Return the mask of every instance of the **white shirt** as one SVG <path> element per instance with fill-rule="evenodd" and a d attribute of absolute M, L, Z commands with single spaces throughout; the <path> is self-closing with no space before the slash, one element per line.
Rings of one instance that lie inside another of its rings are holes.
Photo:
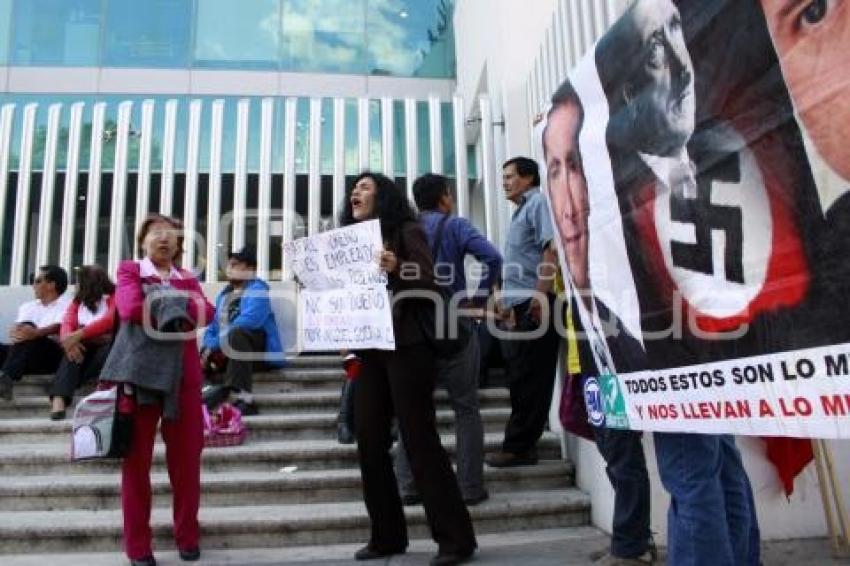
<path fill-rule="evenodd" d="M 97 304 L 94 311 L 90 310 L 86 305 L 82 304 L 78 306 L 77 322 L 80 327 L 84 327 L 106 315 L 107 311 L 107 297 L 105 294 Z"/>
<path fill-rule="evenodd" d="M 30 323 L 41 329 L 56 324 L 60 324 L 71 301 L 69 296 L 63 294 L 51 303 L 46 305 L 39 300 L 35 300 L 22 304 L 19 308 L 15 323 Z"/>
<path fill-rule="evenodd" d="M 143 258 L 145 259 L 139 260 L 140 270 L 140 276 L 143 278 L 151 277 L 162 278 L 156 267 L 148 257 Z M 182 276 L 179 270 L 172 264 L 168 279 L 182 279 Z"/>

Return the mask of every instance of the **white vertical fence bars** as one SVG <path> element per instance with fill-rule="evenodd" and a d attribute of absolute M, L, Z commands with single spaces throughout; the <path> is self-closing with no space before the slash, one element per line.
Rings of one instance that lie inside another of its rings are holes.
<path fill-rule="evenodd" d="M 0 245 L 2 245 L 2 239 L 5 227 L 6 213 L 6 199 L 8 191 L 9 157 L 11 146 L 11 135 L 14 116 L 15 104 L 5 104 L 0 111 Z"/>
<path fill-rule="evenodd" d="M 160 213 L 171 216 L 173 208 L 173 192 L 175 163 L 176 129 L 178 102 L 177 100 L 167 100 L 165 107 L 164 136 L 163 142 L 161 176 L 160 201 Z"/>
<path fill-rule="evenodd" d="M 197 237 L 197 208 L 201 118 L 202 100 L 192 100 L 189 106 L 186 159 L 186 172 L 184 198 L 184 214 L 183 218 L 184 230 L 184 244 L 182 262 L 183 268 L 199 272 L 196 268 L 196 252 L 198 244 Z"/>
<path fill-rule="evenodd" d="M 418 140 L 416 104 L 416 100 L 412 98 L 406 98 L 404 102 L 405 128 L 406 166 L 406 179 L 407 195 L 410 200 L 413 200 L 412 186 L 418 172 L 418 148 L 417 144 Z"/>
<path fill-rule="evenodd" d="M 231 249 L 236 252 L 245 245 L 246 235 L 247 172 L 248 128 L 250 113 L 250 99 L 240 99 L 237 106 L 236 140 L 234 170 L 233 206 L 232 215 L 232 230 Z"/>
<path fill-rule="evenodd" d="M 481 117 L 481 127 L 482 165 L 480 174 L 483 180 L 486 237 L 493 242 L 498 238 L 495 202 L 496 194 L 496 186 L 492 111 L 490 97 L 483 95 L 478 98 Z"/>
<path fill-rule="evenodd" d="M 455 160 L 455 178 L 457 197 L 457 212 L 459 216 L 465 217 L 469 217 L 469 194 L 466 137 L 465 136 L 464 102 L 461 96 L 455 95 L 452 102 L 453 108 L 453 124 Z"/>
<path fill-rule="evenodd" d="M 45 151 L 42 180 L 37 226 L 31 204 L 33 157 L 40 106 L 31 103 L 21 109 L 21 136 L 12 139 L 18 107 L 11 103 L 0 108 L 0 234 L 3 222 L 10 222 L 2 212 L 8 188 L 11 154 L 20 147 L 9 284 L 23 285 L 26 268 L 55 261 L 68 271 L 79 261 L 73 251 L 82 248 L 82 264 L 103 261 L 112 273 L 130 248 L 136 253 L 133 237 L 152 205 L 150 201 L 152 170 L 161 164 L 153 163 L 154 125 L 158 113 L 153 99 L 140 102 L 140 131 L 133 131 L 134 102 L 124 101 L 117 106 L 117 131 L 105 133 L 107 106 L 103 101 L 91 106 L 91 138 L 82 136 L 86 110 L 84 102 L 70 104 L 69 133 L 62 204 L 55 204 L 55 182 L 59 144 L 63 107 L 56 103 L 47 108 Z M 321 228 L 322 172 L 322 144 L 332 144 L 332 213 L 336 220 L 344 200 L 347 154 L 356 155 L 358 168 L 368 169 L 371 156 L 370 140 L 370 99 L 357 99 L 357 147 L 346 143 L 346 99 L 310 99 L 309 126 L 306 131 L 297 128 L 298 97 L 289 97 L 283 100 L 283 189 L 282 226 L 272 221 L 273 156 L 275 151 L 275 98 L 261 99 L 260 131 L 250 131 L 250 98 L 238 101 L 236 111 L 233 219 L 230 247 L 235 250 L 246 243 L 248 229 L 248 168 L 251 134 L 259 137 L 259 169 L 257 227 L 258 271 L 267 279 L 271 274 L 271 239 L 280 233 L 286 241 L 299 234 L 299 218 L 296 212 L 296 148 L 305 141 L 297 137 L 309 133 L 307 175 L 307 234 L 316 234 Z M 204 101 L 197 99 L 189 101 L 186 131 L 186 178 L 182 204 L 175 201 L 174 180 L 179 108 L 181 100 L 164 101 L 160 199 L 153 207 L 166 215 L 181 210 L 186 232 L 182 264 L 188 268 L 206 269 L 205 281 L 217 282 L 220 266 L 222 169 L 225 100 L 211 100 L 208 200 L 206 212 L 198 209 Z M 389 176 L 406 175 L 408 197 L 419 171 L 419 137 L 426 126 L 430 153 L 429 171 L 444 173 L 443 100 L 432 94 L 424 102 L 410 97 L 402 99 L 405 136 L 397 140 L 396 98 L 381 98 L 381 170 Z M 495 239 L 499 228 L 494 198 L 496 192 L 493 112 L 488 98 L 482 104 L 484 200 L 487 235 Z M 451 133 L 454 139 L 454 162 L 458 213 L 467 217 L 470 211 L 469 179 L 463 100 L 457 95 L 452 100 Z M 104 169 L 113 173 L 109 219 L 101 218 L 101 186 Z M 332 103 L 333 139 L 322 139 L 323 104 Z M 131 161 L 138 159 L 135 205 L 126 203 Z M 76 229 L 78 200 L 86 200 L 84 230 Z M 104 167 L 104 144 L 115 143 L 114 164 Z M 405 171 L 395 170 L 397 144 L 404 143 Z M 197 241 L 198 222 L 206 217 L 206 246 Z M 49 221 L 56 205 L 62 207 L 60 229 Z M 428 125 L 418 123 L 420 105 L 427 103 Z M 131 139 L 139 137 L 139 155 L 130 155 Z M 108 225 L 108 242 L 98 243 L 98 233 Z M 79 186 L 79 171 L 88 171 L 87 187 Z M 58 251 L 52 250 L 51 241 L 57 240 L 55 229 L 60 230 Z M 88 143 L 88 164 L 79 163 L 85 147 Z M 284 262 L 284 278 L 289 276 Z"/>
<path fill-rule="evenodd" d="M 341 98 L 335 98 L 334 103 L 333 154 L 333 177 L 332 204 L 333 224 L 335 227 L 340 214 L 345 191 L 345 100 Z"/>
<path fill-rule="evenodd" d="M 224 100 L 215 100 L 211 105 L 210 156 L 210 167 L 208 187 L 208 203 L 206 241 L 206 252 L 205 281 L 209 283 L 218 281 L 219 256 L 221 193 L 222 149 L 224 104 Z"/>
<path fill-rule="evenodd" d="M 84 103 L 78 102 L 71 105 L 68 132 L 68 146 L 67 151 L 61 227 L 60 234 L 59 265 L 68 272 L 72 267 L 72 261 L 77 200 L 82 120 Z"/>
<path fill-rule="evenodd" d="M 309 144 L 308 177 L 307 224 L 307 235 L 314 235 L 320 231 L 321 196 L 321 147 L 322 143 L 321 134 L 321 118 L 322 100 L 318 98 L 311 98 L 310 102 L 309 125 Z"/>
<path fill-rule="evenodd" d="M 274 102 L 274 98 L 263 98 L 261 106 L 260 151 L 258 194 L 257 234 L 257 268 L 258 276 L 268 280 L 269 272 L 270 255 L 269 251 L 271 212 L 272 151 Z"/>
<path fill-rule="evenodd" d="M 141 108 L 141 128 L 139 136 L 139 158 L 137 175 L 134 235 L 138 233 L 142 223 L 148 214 L 150 197 L 151 160 L 153 136 L 153 124 L 155 104 L 153 100 L 143 100 Z M 137 258 L 139 251 L 137 246 L 133 245 L 133 255 Z"/>
<path fill-rule="evenodd" d="M 38 105 L 33 103 L 25 106 L 24 110 L 21 142 L 20 147 L 19 167 L 14 221 L 10 279 L 13 284 L 23 284 L 29 219 L 30 196 L 31 163 L 36 115 Z"/>
<path fill-rule="evenodd" d="M 284 113 L 284 155 L 283 178 L 283 212 L 282 235 L 284 243 L 294 239 L 296 214 L 295 209 L 296 197 L 295 155 L 297 111 L 297 98 L 290 97 L 285 100 Z M 291 275 L 287 256 L 284 253 L 282 259 L 283 279 L 290 279 Z"/>
<path fill-rule="evenodd" d="M 118 120 L 115 135 L 115 147 L 112 194 L 110 216 L 107 267 L 108 273 L 115 273 L 119 262 L 122 256 L 122 245 L 125 241 L 124 234 L 126 211 L 127 166 L 128 147 L 132 102 L 126 101 L 119 104 L 118 111 Z"/>
<path fill-rule="evenodd" d="M 394 137 L 393 102 L 391 98 L 386 97 L 381 99 L 381 120 L 382 142 L 382 170 L 385 175 L 391 178 L 394 176 L 394 145 L 393 141 Z"/>
<path fill-rule="evenodd" d="M 439 97 L 432 95 L 428 99 L 429 109 L 429 132 L 431 165 L 430 172 L 438 174 L 443 174 L 443 153 L 442 148 L 443 144 L 442 133 L 442 109 Z"/>
<path fill-rule="evenodd" d="M 358 172 L 364 171 L 369 169 L 370 154 L 369 127 L 369 100 L 366 98 L 358 98 Z"/>
<path fill-rule="evenodd" d="M 556 8 L 553 25 L 554 27 L 555 49 L 558 85 L 566 79 L 569 68 L 569 63 L 567 49 L 567 40 L 565 34 L 565 6 L 563 1 L 558 1 Z"/>
<path fill-rule="evenodd" d="M 51 104 L 48 110 L 48 118 L 43 161 L 36 245 L 35 266 L 49 264 L 50 243 L 53 220 L 52 222 L 55 188 L 56 161 L 62 104 Z"/>

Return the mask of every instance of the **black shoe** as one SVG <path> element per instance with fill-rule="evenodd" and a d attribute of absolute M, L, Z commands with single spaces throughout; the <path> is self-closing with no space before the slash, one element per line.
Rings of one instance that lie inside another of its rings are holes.
<path fill-rule="evenodd" d="M 237 408 L 241 412 L 242 416 L 251 416 L 258 415 L 259 411 L 258 407 L 254 401 L 247 402 L 241 399 L 237 399 L 232 405 Z"/>
<path fill-rule="evenodd" d="M 464 503 L 468 506 L 474 506 L 479 504 L 489 499 L 489 494 L 486 489 L 482 491 L 479 495 L 472 497 L 464 497 L 463 499 Z"/>
<path fill-rule="evenodd" d="M 474 556 L 474 549 L 467 552 L 459 553 L 439 553 L 430 560 L 429 565 L 432 566 L 454 566 L 468 562 Z"/>
<path fill-rule="evenodd" d="M 489 466 L 498 468 L 528 465 L 534 465 L 538 463 L 538 458 L 536 450 L 530 450 L 523 453 L 515 453 L 502 451 L 492 455 L 485 460 Z"/>
<path fill-rule="evenodd" d="M 401 496 L 401 501 L 404 506 L 411 506 L 420 505 L 422 502 L 422 498 L 417 494 L 406 494 Z"/>
<path fill-rule="evenodd" d="M 362 561 L 379 559 L 394 555 L 406 553 L 406 546 L 393 549 L 383 549 L 371 546 L 372 545 L 366 545 L 357 551 L 354 556 L 355 560 Z"/>
<path fill-rule="evenodd" d="M 148 556 L 140 559 L 130 561 L 131 566 L 156 566 L 157 562 L 153 555 Z"/>
<path fill-rule="evenodd" d="M 10 377 L 4 373 L 0 372 L 0 399 L 8 401 L 12 401 L 13 397 L 13 385 L 14 383 Z"/>
<path fill-rule="evenodd" d="M 200 559 L 201 553 L 198 547 L 187 549 L 183 549 L 179 550 L 179 555 L 182 561 L 196 561 Z"/>
<path fill-rule="evenodd" d="M 50 419 L 54 421 L 60 421 L 65 419 L 66 415 L 66 411 L 63 409 L 64 410 L 52 411 L 50 414 Z"/>
<path fill-rule="evenodd" d="M 345 423 L 339 422 L 337 430 L 337 439 L 340 444 L 352 444 L 356 441 L 353 433 L 349 426 Z"/>

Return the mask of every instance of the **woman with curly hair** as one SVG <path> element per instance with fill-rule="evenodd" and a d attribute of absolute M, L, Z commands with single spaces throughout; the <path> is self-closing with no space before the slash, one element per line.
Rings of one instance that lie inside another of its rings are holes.
<path fill-rule="evenodd" d="M 77 269 L 75 297 L 66 311 L 60 329 L 59 341 L 64 354 L 50 388 L 51 420 L 62 420 L 77 388 L 84 383 L 97 377 L 109 352 L 110 345 L 115 328 L 115 286 L 104 269 L 98 265 L 86 265 Z"/>
<path fill-rule="evenodd" d="M 456 478 L 437 431 L 433 396 L 436 374 L 434 355 L 418 322 L 417 309 L 434 309 L 433 301 L 426 299 L 407 297 L 391 301 L 395 351 L 369 349 L 357 353 L 363 360 L 355 396 L 355 429 L 365 502 L 371 523 L 371 534 L 368 543 L 354 555 L 357 560 L 377 559 L 406 552 L 408 537 L 404 514 L 391 459 L 391 421 L 396 417 L 415 481 L 421 497 L 432 536 L 439 546 L 439 552 L 431 561 L 432 566 L 445 566 L 459 564 L 471 558 L 477 546 L 469 513 L 463 502 Z M 410 290 L 436 291 L 431 253 L 424 233 L 407 198 L 392 180 L 380 174 L 365 171 L 358 176 L 346 196 L 340 222 L 343 226 L 373 219 L 379 219 L 384 243 L 379 259 L 380 268 L 388 274 L 387 286 L 391 294 Z"/>

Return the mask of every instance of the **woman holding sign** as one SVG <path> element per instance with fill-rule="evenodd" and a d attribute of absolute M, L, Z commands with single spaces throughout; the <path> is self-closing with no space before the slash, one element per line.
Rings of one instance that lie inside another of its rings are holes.
<path fill-rule="evenodd" d="M 429 299 L 407 297 L 393 301 L 392 313 L 396 350 L 361 350 L 362 365 L 355 397 L 355 430 L 366 506 L 371 520 L 371 534 L 368 544 L 355 554 L 356 560 L 368 560 L 404 553 L 408 544 L 407 529 L 390 453 L 392 417 L 396 417 L 433 538 L 439 544 L 439 553 L 431 561 L 432 565 L 446 566 L 463 563 L 471 558 L 477 545 L 469 514 L 463 502 L 454 473 L 437 432 L 433 396 L 436 372 L 433 354 L 419 325 L 416 309 L 435 308 Z M 388 275 L 387 286 L 391 294 L 414 291 L 435 292 L 432 257 L 425 236 L 405 195 L 389 178 L 377 173 L 365 172 L 357 177 L 344 202 L 341 224 L 346 225 L 373 219 L 379 219 L 384 245 L 378 256 L 380 266 Z"/>

